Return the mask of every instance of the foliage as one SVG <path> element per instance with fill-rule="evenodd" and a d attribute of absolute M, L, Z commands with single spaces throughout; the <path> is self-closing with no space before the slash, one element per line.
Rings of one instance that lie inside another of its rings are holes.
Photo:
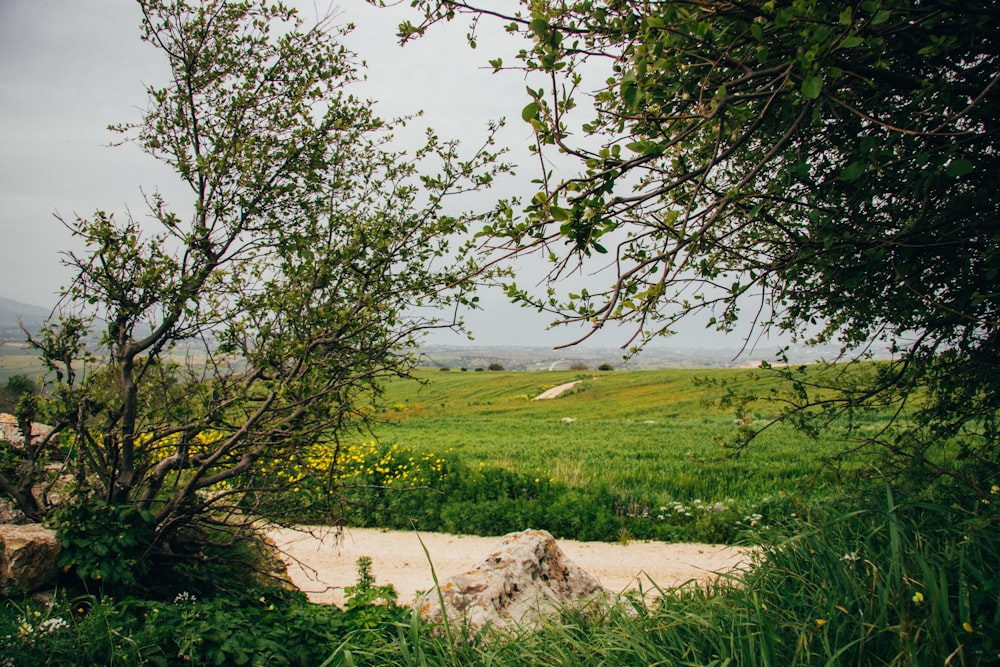
<path fill-rule="evenodd" d="M 65 505 L 54 512 L 53 522 L 57 529 L 61 548 L 57 563 L 62 568 L 73 571 L 85 582 L 96 582 L 113 586 L 135 586 L 147 573 L 150 567 L 149 552 L 154 526 L 154 517 L 149 511 L 141 512 L 131 505 L 110 506 L 99 501 Z"/>
<path fill-rule="evenodd" d="M 632 324 L 635 344 L 669 332 L 678 322 L 703 317 L 722 331 L 745 330 L 749 346 L 759 333 L 774 329 L 813 343 L 839 341 L 844 355 L 862 356 L 879 347 L 891 347 L 895 359 L 867 385 L 833 384 L 837 397 L 822 397 L 798 384 L 787 396 L 791 416 L 825 418 L 830 410 L 887 409 L 912 410 L 912 421 L 871 441 L 888 449 L 887 463 L 896 469 L 921 467 L 924 447 L 953 435 L 964 438 L 962 469 L 931 467 L 930 474 L 953 474 L 982 491 L 996 475 L 1000 338 L 998 200 L 998 82 L 1000 17 L 993 3 L 915 3 L 908 0 L 871 0 L 847 5 L 796 0 L 737 3 L 697 0 L 682 3 L 524 2 L 510 15 L 484 5 L 450 0 L 419 0 L 420 20 L 400 26 L 403 38 L 423 34 L 433 23 L 464 14 L 504 17 L 510 31 L 532 40 L 519 57 L 530 78 L 523 118 L 536 132 L 535 150 L 544 158 L 558 152 L 580 167 L 575 176 L 543 165 L 539 190 L 520 217 L 510 201 L 499 204 L 506 218 L 486 232 L 485 244 L 507 256 L 537 251 L 551 260 L 550 284 L 538 294 L 509 283 L 511 298 L 587 328 L 582 338 L 607 325 Z M 556 281 L 572 273 L 588 274 L 590 268 L 611 270 L 609 280 L 557 289 Z"/>
<path fill-rule="evenodd" d="M 455 644 L 413 619 L 383 645 L 352 651 L 353 663 L 343 660 L 334 664 L 396 665 L 400 664 L 441 665 L 472 664 L 511 665 L 726 665 L 935 664 L 990 665 L 1000 659 L 996 638 L 1000 627 L 1000 593 L 994 565 L 1000 548 L 995 529 L 996 512 L 984 506 L 959 510 L 896 505 L 871 499 L 868 511 L 838 515 L 828 510 L 812 518 L 800 535 L 765 548 L 749 573 L 705 587 L 655 590 L 660 602 L 649 605 L 627 600 L 603 614 L 568 612 L 536 632 L 516 629 L 504 635 Z M 953 530 L 952 520 L 961 524 L 962 531 Z"/>
<path fill-rule="evenodd" d="M 343 450 L 336 494 L 331 494 L 318 475 L 299 472 L 297 486 L 266 496 L 261 506 L 269 516 L 279 515 L 292 522 L 309 524 L 326 522 L 333 513 L 349 526 L 372 527 L 494 536 L 531 527 L 546 529 L 558 538 L 585 540 L 616 541 L 625 530 L 634 538 L 673 541 L 730 542 L 746 539 L 757 541 L 765 530 L 792 522 L 799 504 L 818 502 L 814 497 L 795 500 L 791 494 L 765 491 L 737 500 L 729 498 L 706 502 L 696 497 L 687 504 L 675 500 L 660 488 L 657 493 L 610 492 L 605 484 L 594 482 L 575 487 L 545 476 L 543 470 L 512 470 L 470 461 L 451 452 L 435 453 L 411 450 L 398 445 L 367 442 Z"/>
<path fill-rule="evenodd" d="M 383 631 L 389 626 L 402 620 L 405 610 L 396 604 L 397 596 L 395 589 L 391 584 L 375 585 L 375 578 L 371 570 L 371 558 L 362 556 L 357 562 L 358 580 L 355 585 L 345 587 L 345 617 L 353 628 L 359 631 Z"/>
<path fill-rule="evenodd" d="M 3 656 L 13 665 L 173 665 L 181 662 L 195 664 L 314 665 L 320 663 L 353 627 L 346 614 L 335 607 L 308 604 L 300 593 L 294 595 L 275 589 L 259 589 L 225 597 L 206 599 L 184 592 L 169 602 L 154 602 L 128 598 L 120 601 L 105 597 L 58 598 L 48 605 L 6 603 L 0 625 L 4 627 Z"/>
<path fill-rule="evenodd" d="M 32 378 L 25 374 L 21 373 L 16 373 L 8 377 L 5 385 L 0 388 L 0 412 L 9 413 L 14 413 L 17 409 L 18 402 L 24 394 L 33 395 L 38 394 L 39 388 L 36 383 Z"/>
<path fill-rule="evenodd" d="M 231 594 L 274 583 L 277 554 L 259 532 L 249 532 L 246 527 L 228 521 L 212 527 L 209 522 L 193 523 L 178 530 L 171 543 L 171 553 L 160 553 L 152 544 L 154 517 L 148 512 L 141 512 L 132 505 L 109 506 L 98 501 L 61 505 L 50 517 L 51 524 L 56 528 L 61 548 L 57 562 L 66 574 L 60 581 L 68 590 L 120 597 L 139 595 L 150 599 L 170 600 L 183 591 L 201 598 Z"/>
<path fill-rule="evenodd" d="M 14 424 L 5 424 L 0 436 L 0 491 L 14 501 L 16 507 L 30 520 L 39 520 L 43 515 L 43 509 L 35 495 L 36 487 L 46 489 L 51 487 L 54 475 L 47 468 L 51 458 L 52 442 L 57 433 L 53 431 L 36 434 L 35 421 L 40 408 L 40 402 L 35 384 L 24 376 L 14 375 L 7 383 L 8 396 L 12 399 L 16 429 L 7 429 Z"/>
<path fill-rule="evenodd" d="M 122 218 L 104 211 L 62 222 L 86 250 L 65 255 L 76 276 L 64 293 L 61 314 L 30 340 L 46 362 L 51 384 L 45 416 L 56 428 L 62 470 L 76 481 L 74 503 L 142 516 L 152 529 L 145 548 L 165 556 L 189 523 L 240 525 L 257 509 L 247 491 L 259 466 L 295 465 L 304 449 L 316 441 L 332 442 L 367 416 L 363 403 L 376 396 L 379 378 L 407 373 L 414 363 L 413 346 L 426 328 L 459 324 L 435 319 L 441 308 L 470 300 L 461 278 L 469 268 L 462 248 L 453 247 L 475 214 L 456 214 L 451 196 L 487 187 L 501 166 L 487 143 L 468 156 L 428 131 L 425 144 L 410 154 L 391 151 L 392 124 L 375 117 L 371 104 L 348 93 L 358 75 L 353 55 L 337 42 L 341 32 L 328 17 L 311 26 L 286 6 L 265 0 L 235 3 L 226 1 L 142 0 L 141 38 L 159 51 L 169 66 L 169 81 L 147 88 L 149 104 L 140 121 L 111 128 L 172 169 L 188 188 L 192 199 L 176 209 L 157 192 L 146 195 L 146 216 Z M 24 486 L 15 499 L 36 520 L 51 509 Z"/>
<path fill-rule="evenodd" d="M 402 621 L 406 610 L 396 605 L 396 595 L 392 586 L 375 586 L 370 559 L 359 559 L 357 585 L 346 587 L 346 608 L 309 604 L 301 592 L 272 587 L 247 587 L 238 592 L 195 594 L 182 590 L 165 602 L 128 598 L 118 601 L 108 597 L 86 596 L 68 599 L 59 595 L 45 605 L 33 600 L 18 604 L 8 600 L 0 611 L 0 657 L 0 665 L 100 665 L 171 665 L 180 662 L 203 665 L 318 665 L 344 641 L 358 648 L 384 642 L 396 624 Z"/>

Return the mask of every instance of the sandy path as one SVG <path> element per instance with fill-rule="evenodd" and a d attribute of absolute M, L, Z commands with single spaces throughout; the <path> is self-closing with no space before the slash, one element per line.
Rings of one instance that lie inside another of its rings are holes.
<path fill-rule="evenodd" d="M 410 604 L 416 592 L 430 589 L 433 585 L 431 569 L 420 543 L 424 542 L 440 581 L 471 569 L 497 546 L 500 538 L 446 535 L 433 533 L 417 533 L 354 528 L 345 530 L 342 541 L 338 544 L 335 533 L 328 528 L 314 528 L 310 531 L 287 529 L 276 529 L 269 534 L 285 554 L 291 579 L 314 603 L 342 604 L 344 586 L 356 583 L 356 560 L 362 556 L 370 557 L 377 584 L 394 584 L 402 604 Z M 627 545 L 560 540 L 559 545 L 570 560 L 599 579 L 605 588 L 618 592 L 639 588 L 648 592 L 652 582 L 663 588 L 675 587 L 692 580 L 704 581 L 717 572 L 725 572 L 748 562 L 745 551 L 733 547 L 701 544 L 675 544 L 633 541 Z"/>
<path fill-rule="evenodd" d="M 581 382 L 579 380 L 560 385 L 549 389 L 534 397 L 532 400 L 540 400 L 553 399 L 572 388 Z"/>

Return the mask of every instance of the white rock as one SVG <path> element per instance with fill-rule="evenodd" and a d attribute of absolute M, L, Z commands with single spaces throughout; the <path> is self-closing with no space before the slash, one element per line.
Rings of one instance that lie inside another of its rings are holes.
<path fill-rule="evenodd" d="M 60 548 L 55 531 L 38 524 L 11 525 L 3 523 L 0 527 L 0 595 L 15 595 L 36 590 L 54 581 L 59 572 L 56 561 Z"/>
<path fill-rule="evenodd" d="M 495 550 L 471 570 L 448 579 L 440 584 L 440 599 L 436 588 L 416 598 L 414 605 L 424 620 L 433 623 L 442 623 L 442 608 L 453 628 L 465 626 L 473 635 L 486 628 L 501 630 L 509 626 L 537 626 L 543 617 L 571 604 L 604 606 L 613 596 L 603 588 L 595 577 L 579 568 L 565 556 L 550 533 L 538 529 L 505 535 Z"/>

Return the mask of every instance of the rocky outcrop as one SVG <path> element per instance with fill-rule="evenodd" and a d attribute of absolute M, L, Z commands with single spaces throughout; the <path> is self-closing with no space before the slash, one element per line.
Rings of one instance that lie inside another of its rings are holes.
<path fill-rule="evenodd" d="M 24 442 L 24 438 L 15 416 L 7 413 L 0 413 L 0 440 L 5 440 L 17 447 L 23 446 Z M 31 426 L 31 435 L 34 440 L 47 436 L 53 429 L 53 427 L 45 424 L 33 422 Z"/>
<path fill-rule="evenodd" d="M 424 620 L 433 623 L 441 623 L 445 614 L 450 624 L 466 627 L 470 633 L 477 633 L 488 627 L 499 631 L 509 626 L 523 627 L 537 625 L 544 615 L 553 613 L 569 605 L 605 604 L 612 597 L 594 576 L 582 570 L 566 557 L 548 531 L 529 530 L 504 536 L 494 552 L 469 571 L 452 577 L 441 584 L 439 588 L 419 596 L 413 604 Z"/>
<path fill-rule="evenodd" d="M 41 469 L 36 469 L 33 492 L 36 500 L 42 504 L 50 504 L 59 500 L 59 492 L 64 490 L 72 479 L 67 476 L 62 476 L 61 480 L 56 479 L 59 475 L 60 465 L 52 463 Z M 15 460 L 24 460 L 27 456 L 23 432 L 14 415 L 0 412 L 0 443 L 11 451 Z M 28 519 L 11 497 L 0 497 L 0 524 L 20 524 L 27 523 Z M 48 436 L 54 430 L 50 425 L 32 422 L 30 436 L 34 445 Z"/>
<path fill-rule="evenodd" d="M 60 548 L 55 531 L 38 524 L 25 524 L 23 525 L 0 525 L 0 596 L 10 596 L 35 591 L 53 582 L 59 573 L 56 561 Z"/>

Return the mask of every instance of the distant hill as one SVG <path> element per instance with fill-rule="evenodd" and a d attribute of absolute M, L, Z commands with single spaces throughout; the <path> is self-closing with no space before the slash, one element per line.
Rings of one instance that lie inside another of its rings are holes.
<path fill-rule="evenodd" d="M 725 349 L 708 348 L 704 349 L 659 347 L 652 346 L 625 362 L 622 350 L 615 348 L 585 346 L 559 350 L 540 347 L 502 346 L 478 346 L 473 344 L 460 346 L 433 345 L 421 347 L 422 365 L 429 367 L 472 370 L 488 368 L 492 364 L 499 364 L 506 370 L 552 371 L 557 370 L 596 370 L 603 366 L 610 366 L 615 369 L 646 370 L 673 368 L 713 368 L 754 367 L 760 364 L 760 358 L 753 360 L 739 354 L 739 348 Z M 825 350 L 801 348 L 793 351 L 790 355 L 795 362 L 808 363 L 820 357 Z"/>
<path fill-rule="evenodd" d="M 8 298 L 0 297 L 0 339 L 23 339 L 23 333 L 20 327 L 20 322 L 30 331 L 36 331 L 50 314 L 50 309 L 35 305 L 25 304 Z"/>

